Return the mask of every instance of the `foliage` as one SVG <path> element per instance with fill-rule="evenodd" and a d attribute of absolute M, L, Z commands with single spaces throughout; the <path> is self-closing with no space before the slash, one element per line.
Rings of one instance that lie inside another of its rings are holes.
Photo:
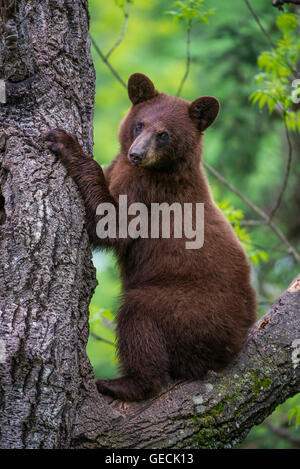
<path fill-rule="evenodd" d="M 125 8 L 127 3 L 133 3 L 133 0 L 114 0 L 117 7 L 118 7 L 124 11 L 122 12 L 125 12 Z"/>
<path fill-rule="evenodd" d="M 283 12 L 279 14 L 276 20 L 276 24 L 281 33 L 281 38 L 277 43 L 275 48 L 269 51 L 265 51 L 261 53 L 258 59 L 258 67 L 263 71 L 256 75 L 256 80 L 259 88 L 251 94 L 250 98 L 254 104 L 257 102 L 260 108 L 267 106 L 271 114 L 276 107 L 281 112 L 286 121 L 288 128 L 295 130 L 300 130 L 300 112 L 295 112 L 292 107 L 298 92 L 300 82 L 297 80 L 295 87 L 292 87 L 291 76 L 297 68 L 297 63 L 299 56 L 300 45 L 297 32 L 298 19 L 295 14 Z"/>
<path fill-rule="evenodd" d="M 296 428 L 297 430 L 300 425 L 300 404 L 296 406 L 291 408 L 289 414 L 289 423 L 291 424 L 293 421 L 294 419 Z"/>
<path fill-rule="evenodd" d="M 175 21 L 181 21 L 186 20 L 189 25 L 192 22 L 209 24 L 209 16 L 214 15 L 214 11 L 210 9 L 204 9 L 204 0 L 186 0 L 182 1 L 178 1 L 174 2 L 174 7 L 177 7 L 177 10 L 172 10 L 165 12 L 173 16 Z"/>
<path fill-rule="evenodd" d="M 104 375 L 113 377 L 117 375 L 118 364 L 115 352 L 115 348 L 114 344 L 115 340 L 114 323 L 113 325 L 114 316 L 111 310 L 98 307 L 94 298 L 94 300 L 90 306 L 90 320 L 89 318 L 90 335 L 87 347 L 87 351 L 94 369 L 96 377 Z"/>
<path fill-rule="evenodd" d="M 250 260 L 252 261 L 254 265 L 258 265 L 260 261 L 268 261 L 268 255 L 264 250 L 256 248 L 253 243 L 252 238 L 250 234 L 246 229 L 246 228 L 241 226 L 241 222 L 244 218 L 244 212 L 240 209 L 236 209 L 230 205 L 229 201 L 222 201 L 217 204 L 233 227 Z"/>
<path fill-rule="evenodd" d="M 120 291 L 120 280 L 117 272 L 114 266 L 114 259 L 111 253 L 94 252 L 93 261 L 97 269 L 97 275 L 99 283 L 90 305 L 90 317 L 89 321 L 90 331 L 90 336 L 87 347 L 87 352 L 93 366 L 96 378 L 107 377 L 115 377 L 118 373 L 118 365 L 114 343 L 115 343 L 114 318 L 118 307 Z M 102 338 L 106 341 L 97 340 L 96 337 Z"/>

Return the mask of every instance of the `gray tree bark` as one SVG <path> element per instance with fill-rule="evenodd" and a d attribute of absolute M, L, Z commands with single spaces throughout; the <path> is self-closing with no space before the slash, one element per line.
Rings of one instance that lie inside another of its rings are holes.
<path fill-rule="evenodd" d="M 88 336 L 88 306 L 95 284 L 95 275 L 87 235 L 84 228 L 84 209 L 75 185 L 67 176 L 59 161 L 46 148 L 41 135 L 51 128 L 62 127 L 76 133 L 87 151 L 91 153 L 93 140 L 94 70 L 89 50 L 87 1 L 75 1 L 52 0 L 44 3 L 36 0 L 14 2 L 1 0 L 0 78 L 6 85 L 6 103 L 0 103 L 0 131 L 1 153 L 0 191 L 2 198 L 2 224 L 0 228 L 0 333 L 2 356 L 0 367 L 0 446 L 6 448 L 66 447 L 70 443 L 71 431 L 82 394 L 89 385 L 94 388 L 92 370 L 85 353 L 85 347 Z"/>
<path fill-rule="evenodd" d="M 94 71 L 89 50 L 87 1 L 53 0 L 42 2 L 32 0 L 13 2 L 14 9 L 7 9 L 7 2 L 0 0 L 2 38 L 0 45 L 1 78 L 6 84 L 6 103 L 0 103 L 0 251 L 0 448 L 217 448 L 233 446 L 244 438 L 251 427 L 263 421 L 277 405 L 300 390 L 300 368 L 297 364 L 297 345 L 300 341 L 300 278 L 281 296 L 268 313 L 249 334 L 249 340 L 236 360 L 220 374 L 210 374 L 202 381 L 174 383 L 151 400 L 139 403 L 123 404 L 97 394 L 92 369 L 85 351 L 88 337 L 88 306 L 95 284 L 95 275 L 84 225 L 84 209 L 77 189 L 55 157 L 47 151 L 41 135 L 52 127 L 62 127 L 77 134 L 86 151 L 92 153 L 92 130 L 94 87 Z"/>

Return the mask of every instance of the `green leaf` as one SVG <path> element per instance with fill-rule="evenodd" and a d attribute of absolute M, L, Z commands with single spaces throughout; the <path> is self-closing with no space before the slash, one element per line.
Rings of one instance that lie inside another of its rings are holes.
<path fill-rule="evenodd" d="M 178 0 L 173 3 L 174 7 L 177 7 L 177 10 L 171 10 L 166 12 L 167 14 L 171 14 L 175 21 L 181 21 L 185 19 L 189 24 L 193 20 L 199 23 L 209 24 L 209 20 L 208 16 L 214 15 L 214 11 L 212 9 L 206 10 L 204 8 L 204 0 L 186 0 L 182 1 Z"/>
<path fill-rule="evenodd" d="M 280 14 L 279 14 L 276 20 L 277 27 L 283 32 L 287 33 L 296 28 L 297 28 L 298 20 L 297 16 L 291 13 L 282 13 Z"/>
<path fill-rule="evenodd" d="M 217 202 L 217 205 L 231 224 L 239 240 L 243 246 L 249 257 L 252 262 L 257 266 L 261 260 L 265 262 L 268 258 L 267 254 L 263 250 L 259 250 L 254 247 L 250 234 L 247 231 L 245 227 L 241 228 L 240 223 L 244 219 L 244 214 L 242 210 L 236 209 L 230 205 L 228 201 Z"/>
<path fill-rule="evenodd" d="M 288 128 L 294 131 L 300 129 L 300 122 L 295 114 L 290 110 L 293 103 L 293 96 L 295 96 L 295 90 L 291 91 L 291 75 L 293 70 L 297 69 L 297 63 L 299 55 L 299 43 L 297 27 L 297 16 L 289 13 L 283 13 L 277 16 L 277 26 L 281 33 L 281 39 L 276 43 L 276 47 L 271 50 L 262 52 L 259 56 L 257 62 L 259 68 L 261 72 L 257 74 L 255 78 L 259 88 L 250 95 L 250 99 L 253 104 L 258 103 L 260 110 L 267 104 L 270 115 L 274 110 L 276 105 L 283 111 L 286 111 L 285 120 Z"/>
<path fill-rule="evenodd" d="M 272 113 L 274 110 L 276 103 L 276 102 L 273 98 L 269 97 L 267 103 L 270 113 Z"/>
<path fill-rule="evenodd" d="M 297 429 L 300 423 L 300 408 L 298 412 L 297 411 L 296 419 L 295 424 L 296 422 L 296 427 Z"/>
<path fill-rule="evenodd" d="M 300 423 L 300 405 L 299 405 L 295 407 L 291 409 L 290 408 L 289 415 L 289 424 L 292 424 L 292 421 L 294 417 L 296 417 L 295 420 L 296 430 L 299 427 Z"/>
<path fill-rule="evenodd" d="M 264 251 L 263 250 L 259 251 L 259 252 L 261 260 L 265 261 L 265 263 L 268 259 L 268 254 Z"/>
<path fill-rule="evenodd" d="M 258 104 L 260 109 L 261 108 L 262 108 L 266 102 L 268 98 L 268 95 L 266 94 L 264 94 L 260 99 Z"/>
<path fill-rule="evenodd" d="M 296 115 L 296 119 L 297 123 L 298 131 L 300 131 L 300 112 L 297 112 Z"/>
<path fill-rule="evenodd" d="M 254 96 L 253 97 L 252 101 L 254 105 L 261 97 L 262 96 L 262 92 L 261 91 L 257 91 L 255 92 L 250 96 Z"/>

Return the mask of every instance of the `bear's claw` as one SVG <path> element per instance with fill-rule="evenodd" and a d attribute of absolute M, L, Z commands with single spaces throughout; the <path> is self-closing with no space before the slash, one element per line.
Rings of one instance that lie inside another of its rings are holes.
<path fill-rule="evenodd" d="M 77 139 L 72 135 L 68 133 L 64 130 L 59 128 L 56 128 L 49 131 L 44 135 L 44 139 L 48 148 L 48 149 L 62 157 L 62 159 L 69 159 L 76 150 L 76 148 L 79 145 Z"/>

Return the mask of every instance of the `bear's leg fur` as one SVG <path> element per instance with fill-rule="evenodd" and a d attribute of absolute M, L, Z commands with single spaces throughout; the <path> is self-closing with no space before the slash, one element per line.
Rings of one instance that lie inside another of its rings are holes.
<path fill-rule="evenodd" d="M 168 382 L 168 356 L 164 340 L 163 332 L 158 328 L 153 317 L 146 311 L 131 311 L 126 303 L 120 310 L 118 316 L 118 352 L 120 360 L 123 377 L 109 380 L 98 380 L 96 383 L 99 391 L 104 394 L 127 401 L 141 400 L 155 395 Z"/>

